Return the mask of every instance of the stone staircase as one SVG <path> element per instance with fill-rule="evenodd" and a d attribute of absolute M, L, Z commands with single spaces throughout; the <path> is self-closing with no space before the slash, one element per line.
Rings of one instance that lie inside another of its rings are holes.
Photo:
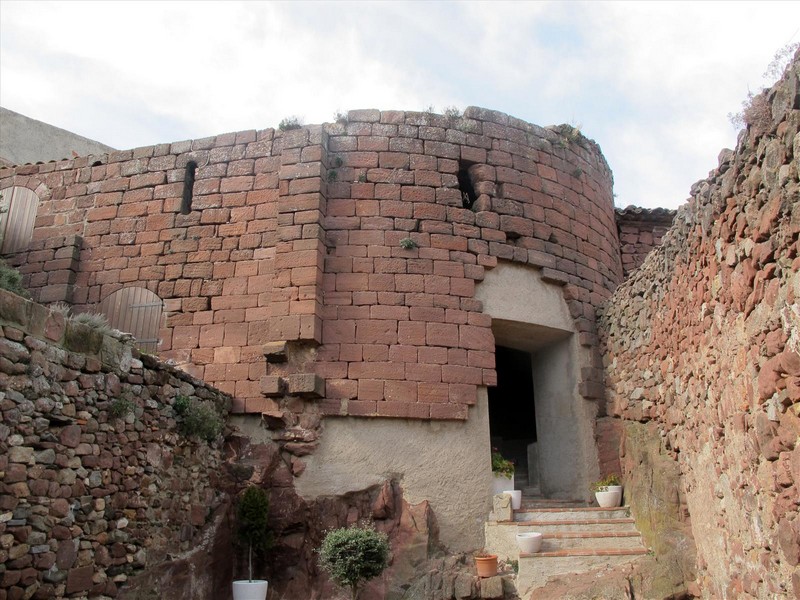
<path fill-rule="evenodd" d="M 536 593 L 553 576 L 585 573 L 603 567 L 611 567 L 632 561 L 648 552 L 634 523 L 628 507 L 606 509 L 573 502 L 547 500 L 535 495 L 536 490 L 528 489 L 524 492 L 521 510 L 511 511 L 504 502 L 508 496 L 495 497 L 495 510 L 485 526 L 486 546 L 503 560 L 519 560 L 519 571 L 516 582 L 520 598 L 531 600 L 546 597 Z M 541 550 L 534 554 L 520 554 L 516 542 L 515 533 L 535 531 L 543 534 Z"/>

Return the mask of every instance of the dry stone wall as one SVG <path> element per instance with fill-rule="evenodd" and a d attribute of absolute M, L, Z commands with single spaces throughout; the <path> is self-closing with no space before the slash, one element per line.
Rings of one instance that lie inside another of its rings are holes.
<path fill-rule="evenodd" d="M 740 136 L 736 151 L 722 151 L 717 169 L 692 188 L 692 198 L 681 208 L 663 242 L 605 306 L 601 322 L 605 352 L 608 413 L 615 418 L 655 423 L 664 453 L 676 460 L 697 550 L 698 579 L 693 589 L 705 598 L 800 598 L 800 302 L 800 183 L 800 63 L 797 58 L 777 86 L 757 98 L 745 115 L 749 126 Z"/>
<path fill-rule="evenodd" d="M 186 371 L 235 396 L 233 411 L 265 413 L 275 427 L 301 427 L 300 414 L 465 419 L 480 386 L 495 384 L 494 342 L 489 319 L 474 296 L 475 287 L 499 259 L 539 268 L 545 281 L 560 285 L 583 346 L 596 345 L 595 311 L 622 278 L 609 168 L 596 145 L 568 125 L 546 130 L 497 112 L 471 107 L 460 117 L 399 111 L 351 110 L 344 122 L 284 131 L 246 131 L 47 164 L 0 169 L 0 190 L 17 185 L 35 190 L 41 200 L 30 249 L 14 257 L 37 301 L 69 300 L 81 308 L 93 308 L 108 295 L 128 285 L 144 286 L 164 300 L 167 315 L 159 351 Z M 602 392 L 598 364 L 581 365 L 581 395 L 596 399 Z M 314 433 L 301 433 L 287 443 L 313 444 Z"/>
<path fill-rule="evenodd" d="M 216 580 L 230 581 L 229 549 L 224 553 L 209 553 L 208 529 L 224 527 L 229 498 L 219 487 L 222 463 L 221 438 L 211 444 L 179 434 L 172 402 L 178 396 L 211 402 L 225 413 L 231 399 L 184 373 L 134 351 L 131 341 L 103 334 L 13 294 L 0 290 L 0 555 L 0 600 L 100 597 L 115 597 L 131 576 L 165 561 L 200 552 L 208 568 L 196 576 L 211 590 Z"/>
<path fill-rule="evenodd" d="M 90 597 L 135 600 L 217 600 L 230 597 L 230 581 L 247 573 L 246 555 L 234 542 L 233 498 L 245 485 L 257 485 L 270 491 L 269 526 L 275 541 L 267 556 L 255 559 L 256 573 L 268 577 L 273 592 L 284 598 L 331 598 L 337 588 L 318 567 L 316 550 L 329 529 L 367 523 L 388 535 L 393 549 L 390 569 L 363 592 L 364 598 L 445 598 L 514 597 L 511 587 L 499 577 L 482 584 L 466 556 L 447 557 L 440 545 L 435 517 L 427 501 L 410 505 L 396 481 L 345 494 L 305 500 L 294 489 L 295 477 L 303 472 L 303 462 L 283 451 L 258 424 L 258 433 L 251 437 L 228 426 L 211 444 L 184 434 L 174 402 L 181 397 L 214 403 L 224 414 L 232 399 L 183 372 L 136 351 L 127 335 L 108 335 L 64 319 L 63 315 L 0 289 L 0 583 L 0 600 L 82 598 Z"/>

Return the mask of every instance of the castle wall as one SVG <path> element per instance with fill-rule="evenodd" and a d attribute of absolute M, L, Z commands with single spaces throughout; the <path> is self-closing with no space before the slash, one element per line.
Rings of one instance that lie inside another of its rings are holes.
<path fill-rule="evenodd" d="M 687 507 L 698 558 L 698 578 L 693 591 L 707 598 L 793 598 L 800 595 L 800 488 L 800 291 L 800 109 L 800 63 L 797 59 L 774 89 L 755 98 L 735 152 L 723 151 L 718 167 L 707 180 L 695 183 L 689 203 L 681 208 L 663 242 L 606 304 L 601 321 L 605 356 L 608 414 L 621 420 L 653 422 L 662 456 L 672 458 L 680 473 L 680 498 L 673 503 Z M 641 480 L 629 455 L 622 464 L 633 472 L 625 477 Z M 637 513 L 637 499 L 628 497 Z"/>
<path fill-rule="evenodd" d="M 520 277 L 534 279 L 558 307 L 546 307 L 528 323 L 547 326 L 545 314 L 558 311 L 568 343 L 542 360 L 566 375 L 556 382 L 547 372 L 538 383 L 552 400 L 548 430 L 568 432 L 575 443 L 566 454 L 547 447 L 542 455 L 557 461 L 542 472 L 555 473 L 551 487 L 558 496 L 579 497 L 596 466 L 592 430 L 597 398 L 603 393 L 594 312 L 622 278 L 609 169 L 597 146 L 568 125 L 547 130 L 492 111 L 470 107 L 462 117 L 394 111 L 350 111 L 346 122 L 282 131 L 247 131 L 54 163 L 0 170 L 0 190 L 19 185 L 36 191 L 40 199 L 31 248 L 12 257 L 37 301 L 69 300 L 80 309 L 94 309 L 111 294 L 127 286 L 144 286 L 164 300 L 166 317 L 158 355 L 234 397 L 233 412 L 255 415 L 281 448 L 306 499 L 343 493 L 342 485 L 320 475 L 331 464 L 350 473 L 342 478 L 353 491 L 381 476 L 401 479 L 405 494 L 415 502 L 427 499 L 444 526 L 443 539 L 458 550 L 482 546 L 482 521 L 488 508 L 489 434 L 484 397 L 496 381 L 494 329 L 503 332 L 504 310 L 486 312 L 475 291 L 499 261 L 519 267 Z M 420 455 L 384 452 L 387 438 L 419 447 Z M 340 453 L 340 444 L 357 437 L 360 457 Z M 446 441 L 464 460 L 443 460 L 451 454 L 435 451 Z M 522 295 L 515 302 L 526 310 L 536 299 Z M 574 464 L 562 465 L 561 455 L 578 457 Z"/>
<path fill-rule="evenodd" d="M 532 266 L 561 289 L 583 347 L 595 344 L 594 311 L 621 279 L 609 170 L 595 145 L 570 127 L 549 131 L 485 109 L 469 108 L 462 118 L 393 111 L 350 111 L 347 122 L 287 131 L 248 131 L 40 165 L 0 170 L 0 190 L 17 184 L 37 191 L 41 201 L 30 250 L 15 257 L 37 301 L 67 299 L 87 310 L 124 285 L 143 285 L 164 299 L 167 315 L 159 353 L 190 373 L 235 396 L 234 411 L 271 413 L 277 418 L 306 411 L 320 414 L 465 420 L 480 387 L 494 384 L 492 324 L 474 297 L 475 286 L 499 259 Z M 197 164 L 191 210 L 181 210 L 188 163 Z M 591 368 L 580 381 L 584 398 L 597 397 L 602 386 Z M 475 197 L 465 209 L 465 176 Z M 264 359 L 264 344 L 272 344 L 273 362 Z M 80 260 L 69 263 L 63 257 L 78 252 Z"/>

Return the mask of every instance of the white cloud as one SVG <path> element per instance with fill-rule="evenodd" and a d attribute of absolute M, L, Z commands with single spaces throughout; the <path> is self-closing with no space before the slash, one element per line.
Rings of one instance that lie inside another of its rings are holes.
<path fill-rule="evenodd" d="M 686 198 L 690 185 L 714 166 L 719 148 L 735 144 L 735 133 L 726 121 L 727 112 L 737 111 L 746 91 L 761 86 L 761 74 L 777 48 L 798 38 L 799 3 L 580 3 L 566 2 L 370 3 L 142 2 L 64 3 L 3 2 L 0 30 L 0 105 L 120 148 L 245 129 L 275 126 L 284 116 L 299 115 L 309 123 L 331 120 L 334 110 L 368 107 L 406 109 L 475 104 L 500 110 L 539 124 L 581 122 L 585 133 L 599 141 L 614 171 L 621 203 L 676 206 Z"/>

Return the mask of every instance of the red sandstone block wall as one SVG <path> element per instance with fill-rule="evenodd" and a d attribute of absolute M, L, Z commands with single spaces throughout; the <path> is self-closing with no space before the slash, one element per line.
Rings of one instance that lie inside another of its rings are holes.
<path fill-rule="evenodd" d="M 494 343 L 490 321 L 473 295 L 486 271 L 502 259 L 530 265 L 562 288 L 583 345 L 595 344 L 594 311 L 622 278 L 610 172 L 596 145 L 582 137 L 543 129 L 499 113 L 470 107 L 462 118 L 398 111 L 350 111 L 347 122 L 283 132 L 247 131 L 54 163 L 0 170 L 0 189 L 17 184 L 38 190 L 41 201 L 30 251 L 14 257 L 39 299 L 53 298 L 64 292 L 56 281 L 67 278 L 74 304 L 89 309 L 122 286 L 143 285 L 163 298 L 167 314 L 159 353 L 237 398 L 234 410 L 464 419 L 480 385 L 494 385 Z M 198 164 L 191 213 L 180 214 L 184 175 L 188 161 Z M 79 262 L 67 265 L 54 262 L 68 235 L 83 238 Z M 464 208 L 458 175 L 465 168 L 477 197 L 471 208 Z M 265 361 L 263 344 L 289 342 L 285 355 L 274 363 Z M 598 397 L 597 369 L 588 368 L 581 389 L 586 397 Z M 41 275 L 56 266 L 61 270 L 52 280 Z M 414 241 L 411 249 L 399 245 L 406 237 Z M 296 398 L 323 396 L 312 402 Z"/>
<path fill-rule="evenodd" d="M 671 226 L 675 216 L 675 211 L 662 208 L 648 209 L 630 206 L 625 209 L 617 209 L 616 212 L 620 243 L 620 252 L 624 277 L 628 278 L 631 272 L 640 267 L 651 250 L 661 244 L 662 238 Z"/>

